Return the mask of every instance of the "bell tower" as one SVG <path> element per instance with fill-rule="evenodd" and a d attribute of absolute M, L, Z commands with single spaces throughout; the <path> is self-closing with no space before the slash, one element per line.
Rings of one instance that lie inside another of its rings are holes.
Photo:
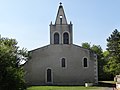
<path fill-rule="evenodd" d="M 56 44 L 54 45 L 61 44 L 73 44 L 73 40 L 72 29 L 72 25 L 71 21 L 69 25 L 67 22 L 67 21 L 64 10 L 62 4 L 63 3 L 60 3 L 57 14 L 55 22 L 55 24 L 51 24 L 53 23 L 51 21 L 50 28 L 50 44 Z"/>

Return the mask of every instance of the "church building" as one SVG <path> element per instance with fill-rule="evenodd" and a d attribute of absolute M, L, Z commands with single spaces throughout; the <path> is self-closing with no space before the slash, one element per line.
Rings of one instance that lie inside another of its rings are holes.
<path fill-rule="evenodd" d="M 96 54 L 95 54 L 90 50 L 83 48 L 80 46 L 73 44 L 73 25 L 71 22 L 68 24 L 63 7 L 64 6 L 60 3 L 57 14 L 56 19 L 54 25 L 51 21 L 50 26 L 50 44 L 46 46 L 42 47 L 29 51 L 30 55 L 30 59 L 24 64 L 25 74 L 25 79 L 28 85 L 83 85 L 86 83 L 90 83 L 97 84 L 98 82 L 98 76 L 97 63 L 97 59 Z"/>

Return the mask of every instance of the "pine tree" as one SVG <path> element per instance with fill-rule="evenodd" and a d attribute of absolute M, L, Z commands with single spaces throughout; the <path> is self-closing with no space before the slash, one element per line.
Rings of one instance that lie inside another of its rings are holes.
<path fill-rule="evenodd" d="M 111 76 L 112 79 L 116 74 L 120 74 L 120 33 L 116 28 L 108 38 L 107 41 L 107 49 L 109 53 L 107 63 L 108 64 L 104 66 L 104 70 Z"/>
<path fill-rule="evenodd" d="M 117 29 L 115 29 L 111 35 L 109 38 L 108 36 L 107 43 L 108 41 L 107 46 L 108 47 L 107 50 L 109 51 L 110 55 L 110 57 L 112 57 L 116 58 L 117 61 L 120 62 L 120 31 L 119 33 Z"/>

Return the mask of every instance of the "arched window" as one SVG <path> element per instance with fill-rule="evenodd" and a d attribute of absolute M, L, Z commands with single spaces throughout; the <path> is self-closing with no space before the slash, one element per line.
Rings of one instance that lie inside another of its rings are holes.
<path fill-rule="evenodd" d="M 59 44 L 59 35 L 60 34 L 56 33 L 54 35 L 54 44 Z"/>
<path fill-rule="evenodd" d="M 66 64 L 65 62 L 65 58 L 62 58 L 61 61 L 61 65 L 62 67 L 66 67 L 65 63 Z"/>
<path fill-rule="evenodd" d="M 62 15 L 60 15 L 60 24 L 62 24 Z"/>
<path fill-rule="evenodd" d="M 69 35 L 66 31 L 63 35 L 63 44 L 69 44 Z"/>
<path fill-rule="evenodd" d="M 84 67 L 88 67 L 88 62 L 87 58 L 84 58 L 83 61 L 83 65 Z"/>
<path fill-rule="evenodd" d="M 51 69 L 47 69 L 47 82 L 51 82 L 52 80 Z"/>

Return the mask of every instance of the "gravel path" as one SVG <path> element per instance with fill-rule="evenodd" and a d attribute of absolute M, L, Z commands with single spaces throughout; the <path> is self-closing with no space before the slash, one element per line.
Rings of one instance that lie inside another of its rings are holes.
<path fill-rule="evenodd" d="M 105 90 L 116 90 L 114 87 L 114 89 L 110 87 L 106 87 L 102 89 Z"/>

